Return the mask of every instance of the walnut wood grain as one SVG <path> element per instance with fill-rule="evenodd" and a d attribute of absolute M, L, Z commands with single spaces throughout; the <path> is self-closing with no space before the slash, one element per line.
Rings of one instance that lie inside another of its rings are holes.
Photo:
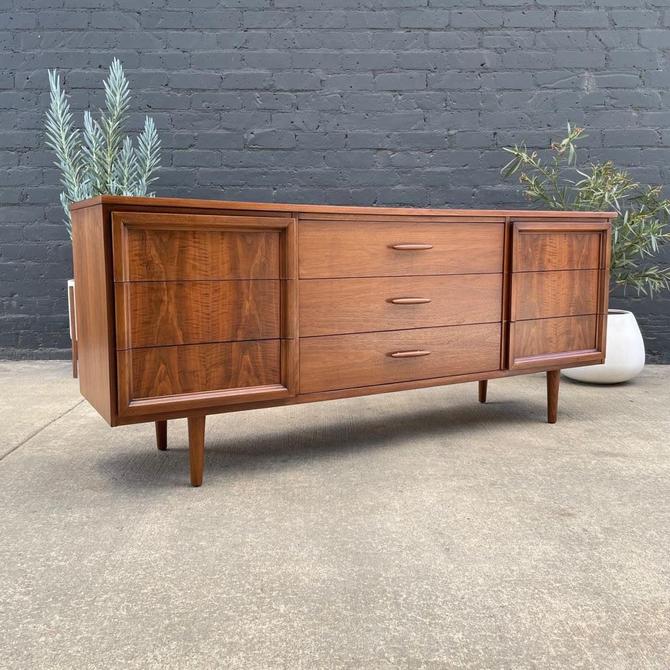
<path fill-rule="evenodd" d="M 558 361 L 591 363 L 604 361 L 604 324 L 607 305 L 607 281 L 609 265 L 610 225 L 606 222 L 568 222 L 561 224 L 553 222 L 528 221 L 513 223 L 511 318 L 517 320 L 510 325 L 509 368 L 540 368 Z M 531 317 L 541 317 L 538 321 Z"/>
<path fill-rule="evenodd" d="M 298 337 L 296 223 L 293 217 L 239 216 L 217 216 L 178 212 L 124 211 L 111 214 L 116 275 L 117 311 L 118 347 L 118 417 L 152 417 L 159 413 L 205 411 L 217 405 L 279 399 L 293 395 L 297 386 L 297 341 Z M 153 261 L 143 261 L 142 248 Z M 136 233 L 143 244 L 132 241 Z"/>
<path fill-rule="evenodd" d="M 309 393 L 337 389 L 349 388 L 497 369 L 499 365 L 500 323 L 496 323 L 361 334 L 302 338 L 300 342 L 300 393 Z M 391 353 L 403 351 L 427 350 L 431 355 L 402 358 L 393 358 Z"/>
<path fill-rule="evenodd" d="M 427 210 L 220 202 L 104 196 L 72 208 L 77 219 L 91 218 L 75 237 L 75 273 L 90 261 L 96 268 L 79 274 L 92 282 L 82 298 L 89 325 L 84 346 L 89 356 L 80 362 L 87 378 L 81 389 L 111 424 L 156 420 L 157 445 L 164 444 L 163 420 L 188 416 L 192 483 L 201 484 L 204 458 L 204 414 L 361 395 L 466 381 L 479 381 L 479 398 L 485 400 L 487 380 L 537 370 L 557 371 L 548 377 L 548 419 L 556 418 L 558 369 L 603 360 L 611 213 Z M 122 300 L 116 310 L 122 323 L 116 342 L 114 280 Z M 390 293 L 375 307 L 386 280 L 402 291 Z M 216 283 L 250 287 L 225 293 Z M 277 287 L 271 294 L 262 293 L 260 283 Z M 596 311 L 593 315 L 576 314 L 591 309 L 595 292 Z M 295 395 L 300 376 L 302 393 Z M 337 328 L 350 334 L 330 334 Z"/>
<path fill-rule="evenodd" d="M 510 339 L 510 368 L 537 367 L 557 365 L 562 361 L 600 361 L 604 356 L 597 340 L 598 322 L 598 315 L 581 316 L 563 317 L 513 322 L 511 326 Z"/>
<path fill-rule="evenodd" d="M 608 223 L 569 223 L 563 224 L 536 222 L 513 223 L 513 237 L 512 268 L 514 272 L 559 270 L 596 269 L 603 268 L 606 261 L 602 253 L 602 236 L 607 234 Z"/>
<path fill-rule="evenodd" d="M 513 369 L 505 369 L 411 380 L 358 387 L 299 394 L 292 396 L 278 396 L 272 399 L 264 398 L 250 401 L 247 399 L 236 404 L 228 402 L 213 404 L 209 407 L 180 407 L 176 409 L 162 406 L 153 412 L 149 420 L 146 415 L 131 414 L 119 417 L 118 425 L 128 425 L 160 419 L 170 420 L 203 414 L 203 410 L 208 415 L 274 407 L 359 397 L 465 383 L 477 382 L 483 380 L 502 379 L 539 372 L 545 372 L 551 369 L 561 369 L 585 365 L 583 361 L 567 361 L 557 358 L 553 364 L 548 363 L 536 369 L 523 368 Z"/>
<path fill-rule="evenodd" d="M 547 419 L 548 423 L 553 424 L 557 422 L 560 379 L 560 370 L 551 370 L 546 372 L 547 392 Z"/>
<path fill-rule="evenodd" d="M 610 286 L 610 272 L 612 245 L 612 228 L 609 224 L 605 233 L 601 235 L 601 268 L 598 281 L 599 302 L 599 312 L 596 337 L 597 347 L 602 354 L 602 362 L 604 362 L 606 351 L 606 343 L 607 339 L 606 334 L 607 329 Z"/>
<path fill-rule="evenodd" d="M 189 455 L 190 479 L 192 487 L 198 487 L 202 485 L 203 477 L 205 453 L 204 455 L 205 429 L 206 418 L 203 414 L 188 418 L 188 439 Z"/>
<path fill-rule="evenodd" d="M 487 397 L 488 380 L 480 380 L 478 383 L 478 399 L 480 403 L 486 403 Z"/>
<path fill-rule="evenodd" d="M 281 231 L 289 224 L 287 219 L 264 217 L 245 217 L 186 215 L 116 212 L 113 216 L 115 281 L 199 280 L 230 279 L 276 279 L 280 277 L 280 255 Z"/>
<path fill-rule="evenodd" d="M 468 210 L 466 215 L 463 210 L 433 210 L 433 213 L 416 214 L 408 213 L 404 210 L 395 210 L 390 213 L 385 213 L 386 208 L 363 208 L 362 213 L 355 208 L 351 208 L 357 213 L 333 211 L 327 212 L 316 212 L 297 210 L 300 221 L 345 221 L 354 222 L 358 224 L 395 222 L 407 224 L 420 223 L 497 223 L 501 224 L 505 222 L 505 217 L 498 212 L 483 212 L 479 214 L 479 210 Z M 399 215 L 398 211 L 403 211 Z"/>
<path fill-rule="evenodd" d="M 352 215 L 359 216 L 395 216 L 423 218 L 428 217 L 490 217 L 499 219 L 505 217 L 537 219 L 539 217 L 550 220 L 607 219 L 614 217 L 615 212 L 579 212 L 559 211 L 460 209 L 448 209 L 341 205 L 253 202 L 176 198 L 158 198 L 106 195 L 97 196 L 71 205 L 72 210 L 81 209 L 102 204 L 140 209 L 170 209 L 185 211 L 251 211 L 276 214 L 289 213 L 303 213 L 307 215 L 335 215 L 339 217 Z"/>
<path fill-rule="evenodd" d="M 474 274 L 419 277 L 300 280 L 300 332 L 302 336 L 322 335 L 391 330 L 501 321 L 502 274 Z"/>
<path fill-rule="evenodd" d="M 531 272 L 515 273 L 512 277 L 511 320 L 520 320 L 566 316 L 596 314 L 601 311 L 599 288 L 599 280 L 600 270 L 568 270 L 564 271 Z"/>
<path fill-rule="evenodd" d="M 500 362 L 500 368 L 505 369 L 508 367 L 509 349 L 510 313 L 511 293 L 511 280 L 510 276 L 512 256 L 512 225 L 510 217 L 506 217 L 504 226 L 505 230 L 503 246 L 503 281 L 501 301 L 501 315 L 502 320 L 501 335 Z"/>
<path fill-rule="evenodd" d="M 182 394 L 281 384 L 280 367 L 280 340 L 264 340 L 145 348 L 119 352 L 120 372 L 128 371 L 130 375 L 129 382 L 130 402 L 137 399 L 167 397 Z"/>
<path fill-rule="evenodd" d="M 117 349 L 180 344 L 191 344 L 223 341 L 279 338 L 281 334 L 281 280 L 232 280 L 228 281 L 158 282 L 137 282 L 117 283 L 115 287 L 116 299 Z"/>
<path fill-rule="evenodd" d="M 155 426 L 157 449 L 163 451 L 167 450 L 167 420 L 159 420 L 155 422 Z"/>
<path fill-rule="evenodd" d="M 367 277 L 377 276 L 430 275 L 477 273 L 501 273 L 504 230 L 503 224 L 487 223 L 417 223 L 410 225 L 396 221 L 364 223 L 359 222 L 317 221 L 300 220 L 299 225 L 299 272 L 301 278 Z M 406 245 L 410 244 L 433 245 L 430 249 L 399 250 L 392 247 L 399 244 Z"/>
<path fill-rule="evenodd" d="M 116 424 L 116 375 L 114 353 L 114 312 L 112 276 L 111 237 L 109 228 L 102 225 L 105 217 L 102 207 L 90 207 L 72 212 L 73 253 L 76 307 L 78 375 L 81 393 L 111 426 Z"/>

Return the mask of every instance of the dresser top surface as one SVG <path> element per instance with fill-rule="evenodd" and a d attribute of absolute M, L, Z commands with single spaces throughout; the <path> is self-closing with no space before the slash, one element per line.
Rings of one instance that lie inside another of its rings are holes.
<path fill-rule="evenodd" d="M 538 210 L 468 209 L 445 209 L 373 206 L 347 206 L 292 203 L 270 203 L 248 202 L 205 199 L 130 197 L 126 196 L 100 195 L 93 198 L 72 204 L 70 209 L 75 210 L 98 205 L 151 208 L 164 208 L 189 210 L 262 211 L 270 213 L 292 213 L 320 215 L 335 215 L 340 214 L 373 216 L 378 215 L 390 216 L 463 217 L 483 216 L 488 217 L 510 217 L 518 219 L 550 218 L 557 219 L 613 219 L 617 212 L 555 211 Z"/>

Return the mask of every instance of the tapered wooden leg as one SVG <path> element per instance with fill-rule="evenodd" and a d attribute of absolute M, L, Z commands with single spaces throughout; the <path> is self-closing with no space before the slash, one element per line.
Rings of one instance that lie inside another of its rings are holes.
<path fill-rule="evenodd" d="M 73 378 L 78 379 L 78 343 L 76 339 L 72 339 L 72 373 Z"/>
<path fill-rule="evenodd" d="M 69 324 L 72 348 L 72 374 L 73 378 L 78 378 L 78 345 L 76 327 L 75 294 L 74 286 L 68 282 L 68 294 L 69 316 Z"/>
<path fill-rule="evenodd" d="M 190 478 L 192 486 L 196 487 L 201 486 L 203 478 L 204 460 L 205 416 L 188 417 L 189 454 L 190 472 Z"/>
<path fill-rule="evenodd" d="M 167 450 L 167 420 L 160 420 L 155 422 L 156 437 L 157 447 L 160 450 Z"/>
<path fill-rule="evenodd" d="M 547 371 L 547 409 L 548 423 L 556 423 L 557 419 L 560 375 L 560 370 Z"/>
<path fill-rule="evenodd" d="M 480 403 L 485 403 L 487 398 L 487 390 L 488 380 L 482 380 L 478 382 L 478 394 Z"/>

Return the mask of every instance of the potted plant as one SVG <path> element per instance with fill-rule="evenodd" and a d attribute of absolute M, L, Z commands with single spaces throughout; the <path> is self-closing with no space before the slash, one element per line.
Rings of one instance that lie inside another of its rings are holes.
<path fill-rule="evenodd" d="M 640 185 L 610 161 L 590 164 L 583 168 L 578 167 L 576 144 L 585 136 L 582 128 L 573 128 L 568 124 L 567 135 L 561 140 L 550 145 L 550 157 L 545 160 L 522 144 L 504 148 L 513 157 L 501 170 L 505 177 L 517 175 L 525 196 L 534 205 L 544 209 L 593 211 L 614 210 L 619 215 L 613 220 L 611 260 L 611 290 L 620 289 L 625 293 L 629 290 L 652 297 L 659 292 L 670 288 L 670 267 L 663 267 L 651 261 L 662 245 L 670 241 L 670 201 L 663 198 L 661 186 Z M 595 383 L 616 383 L 630 380 L 642 370 L 645 360 L 644 344 L 636 319 L 630 311 L 610 309 L 608 314 L 607 327 L 606 360 L 602 365 L 566 369 L 562 373 L 573 379 Z"/>
<path fill-rule="evenodd" d="M 100 121 L 95 120 L 89 110 L 84 112 L 82 131 L 75 126 L 68 98 L 62 88 L 57 70 L 49 71 L 50 103 L 46 116 L 46 144 L 56 155 L 55 164 L 59 169 L 64 190 L 59 196 L 65 214 L 65 226 L 72 237 L 69 204 L 101 194 L 136 196 L 154 196 L 147 189 L 155 180 L 155 174 L 160 162 L 160 143 L 153 119 L 146 115 L 143 130 L 138 134 L 136 148 L 131 138 L 123 135 L 130 101 L 129 86 L 119 59 L 113 59 L 108 76 L 103 82 L 105 93 L 105 110 L 100 110 Z M 76 317 L 74 280 L 68 280 L 68 301 L 71 335 L 73 343 L 73 373 L 76 377 Z"/>

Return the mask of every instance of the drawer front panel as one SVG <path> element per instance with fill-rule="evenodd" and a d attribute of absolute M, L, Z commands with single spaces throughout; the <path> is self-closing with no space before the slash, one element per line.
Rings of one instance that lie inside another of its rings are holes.
<path fill-rule="evenodd" d="M 281 344 L 279 340 L 265 340 L 136 349 L 119 352 L 119 360 L 124 362 L 130 376 L 128 388 L 130 393 L 129 401 L 178 395 L 237 389 L 243 389 L 280 384 Z"/>
<path fill-rule="evenodd" d="M 282 235 L 288 220 L 269 217 L 249 217 L 157 214 L 114 212 L 113 219 L 114 273 L 116 281 L 205 280 L 236 279 L 278 279 L 282 274 L 280 260 L 286 255 L 282 253 Z"/>
<path fill-rule="evenodd" d="M 513 231 L 512 270 L 516 272 L 562 270 L 595 269 L 605 268 L 607 264 L 608 236 L 609 227 L 607 223 L 584 224 L 574 223 L 557 224 L 556 223 L 514 223 Z"/>
<path fill-rule="evenodd" d="M 300 336 L 312 336 L 478 323 L 496 322 L 501 320 L 502 274 L 474 274 L 423 277 L 323 279 L 301 280 L 299 292 Z"/>
<path fill-rule="evenodd" d="M 596 314 L 600 312 L 600 270 L 577 270 L 575 271 L 525 272 L 512 274 L 511 320 L 535 319 L 564 316 Z"/>
<path fill-rule="evenodd" d="M 306 393 L 433 378 L 495 370 L 499 369 L 501 328 L 499 323 L 412 330 L 305 338 L 300 341 L 300 392 Z"/>
<path fill-rule="evenodd" d="M 281 337 L 280 320 L 281 282 L 277 280 L 152 282 L 116 283 L 117 349 L 140 347 L 242 340 L 271 339 Z"/>
<path fill-rule="evenodd" d="M 434 223 L 310 221 L 299 222 L 299 277 L 304 278 L 322 278 L 485 273 L 497 273 L 502 272 L 504 225 L 493 223 Z"/>
<path fill-rule="evenodd" d="M 553 364 L 559 366 L 561 362 L 575 362 L 599 360 L 604 355 L 599 344 L 602 315 L 585 315 L 513 322 L 510 326 L 510 369 L 541 367 Z"/>

